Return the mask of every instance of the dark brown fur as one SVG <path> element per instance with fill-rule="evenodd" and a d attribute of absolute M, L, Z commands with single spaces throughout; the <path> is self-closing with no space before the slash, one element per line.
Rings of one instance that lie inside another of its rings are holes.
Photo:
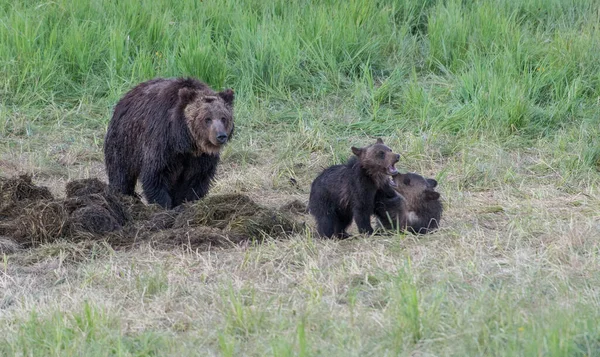
<path fill-rule="evenodd" d="M 384 229 L 404 230 L 418 234 L 422 234 L 431 232 L 438 228 L 443 208 L 439 199 L 441 195 L 433 189 L 437 186 L 437 182 L 433 179 L 427 179 L 415 173 L 397 174 L 393 179 L 396 184 L 394 188 L 396 192 L 391 195 L 383 190 L 378 191 L 375 200 L 375 213 Z"/>
<path fill-rule="evenodd" d="M 135 186 L 139 176 L 142 183 L 144 193 L 149 203 L 157 203 L 166 208 L 172 208 L 184 202 L 199 199 L 207 194 L 215 174 L 221 148 L 230 140 L 234 130 L 233 109 L 234 94 L 230 88 L 218 93 L 196 79 L 164 79 L 160 78 L 141 83 L 126 94 L 117 104 L 108 127 L 104 145 L 105 161 L 110 186 L 125 195 L 135 195 Z"/>
<path fill-rule="evenodd" d="M 390 148 L 383 144 L 379 138 L 375 144 L 362 148 L 351 147 L 354 155 L 345 165 L 334 165 L 324 170 L 312 183 L 309 201 L 309 211 L 315 217 L 318 233 L 322 236 L 344 238 L 348 237 L 346 230 L 354 218 L 360 233 L 373 234 L 373 229 L 370 223 L 371 216 L 374 212 L 375 193 L 380 190 L 394 194 L 390 186 L 390 175 L 397 173 L 394 165 L 399 159 L 399 155 L 392 152 Z"/>

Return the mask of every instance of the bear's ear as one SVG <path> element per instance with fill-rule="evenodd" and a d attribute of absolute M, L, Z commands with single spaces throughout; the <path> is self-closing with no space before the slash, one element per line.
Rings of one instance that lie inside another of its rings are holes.
<path fill-rule="evenodd" d="M 426 179 L 427 183 L 430 188 L 435 188 L 437 186 L 438 182 L 434 179 Z"/>
<path fill-rule="evenodd" d="M 436 200 L 440 198 L 440 194 L 438 192 L 434 191 L 425 191 L 425 200 L 428 201 Z"/>
<path fill-rule="evenodd" d="M 381 138 L 377 138 L 376 143 L 379 144 L 384 144 L 383 140 Z"/>
<path fill-rule="evenodd" d="M 229 106 L 233 105 L 234 97 L 234 92 L 233 90 L 228 88 L 218 93 L 219 96 L 224 100 L 226 104 L 231 105 Z"/>
<path fill-rule="evenodd" d="M 182 87 L 184 88 L 179 89 L 178 94 L 179 99 L 181 103 L 188 103 L 192 102 L 195 98 L 197 94 L 197 92 L 191 88 L 186 87 Z"/>
<path fill-rule="evenodd" d="M 354 155 L 357 155 L 355 156 L 360 157 L 362 154 L 364 149 L 360 148 L 352 147 L 351 149 Z"/>

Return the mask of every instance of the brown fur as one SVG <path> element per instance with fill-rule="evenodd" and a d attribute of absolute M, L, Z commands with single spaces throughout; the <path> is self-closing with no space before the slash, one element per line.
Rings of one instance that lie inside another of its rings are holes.
<path fill-rule="evenodd" d="M 360 232 L 372 234 L 373 230 L 370 223 L 371 216 L 374 212 L 375 195 L 377 191 L 393 191 L 390 187 L 390 175 L 397 173 L 394 165 L 399 159 L 399 155 L 392 152 L 390 148 L 383 144 L 379 138 L 375 144 L 362 148 L 352 147 L 353 157 L 344 165 L 334 165 L 324 170 L 312 183 L 309 201 L 309 211 L 315 217 L 318 233 L 322 236 L 344 238 L 348 236 L 346 230 L 354 218 Z"/>
<path fill-rule="evenodd" d="M 187 105 L 184 110 L 184 116 L 189 130 L 194 141 L 197 145 L 196 151 L 196 155 L 200 155 L 203 153 L 218 155 L 223 145 L 218 141 L 217 137 L 219 133 L 230 133 L 233 128 L 233 120 L 232 113 L 223 100 L 219 100 L 219 96 L 202 95 Z"/>
<path fill-rule="evenodd" d="M 217 93 L 205 84 L 195 79 L 164 79 L 160 78 L 141 83 L 126 94 L 116 106 L 106 134 L 104 147 L 106 167 L 110 186 L 125 195 L 135 195 L 135 186 L 138 176 L 142 182 L 144 193 L 150 203 L 157 203 L 166 208 L 172 208 L 184 202 L 199 199 L 207 194 L 216 171 L 220 150 L 230 140 L 234 130 L 233 107 L 234 93 L 230 88 Z"/>
<path fill-rule="evenodd" d="M 428 233 L 438 228 L 443 208 L 439 199 L 441 195 L 433 189 L 437 186 L 437 182 L 433 179 L 427 179 L 417 174 L 410 173 L 396 175 L 393 179 L 395 184 L 394 190 L 397 192 L 391 195 L 387 195 L 382 191 L 378 192 L 375 199 L 375 213 L 381 225 L 386 229 L 394 229 L 405 230 L 415 233 Z"/>

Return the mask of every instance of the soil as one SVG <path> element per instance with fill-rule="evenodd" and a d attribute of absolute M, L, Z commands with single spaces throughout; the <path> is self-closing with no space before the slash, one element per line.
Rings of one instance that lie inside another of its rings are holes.
<path fill-rule="evenodd" d="M 30 176 L 23 175 L 15 178 L 0 178 L 0 253 L 9 254 L 18 250 L 32 248 L 59 240 L 77 242 L 105 241 L 114 249 L 132 248 L 146 241 L 156 248 L 184 247 L 203 250 L 215 247 L 229 247 L 248 242 L 260 242 L 266 237 L 282 239 L 292 233 L 301 232 L 306 228 L 299 215 L 306 212 L 306 206 L 299 202 L 293 201 L 277 209 L 261 206 L 246 195 L 236 194 L 210 195 L 199 201 L 182 205 L 173 210 L 165 210 L 155 205 L 146 205 L 137 197 L 125 196 L 113 191 L 104 183 L 97 179 L 86 179 L 70 181 L 65 186 L 66 198 L 54 198 L 47 188 L 34 185 Z"/>

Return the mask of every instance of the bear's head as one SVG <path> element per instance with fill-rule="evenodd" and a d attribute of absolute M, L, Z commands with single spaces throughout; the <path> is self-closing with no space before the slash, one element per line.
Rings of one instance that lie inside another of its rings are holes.
<path fill-rule="evenodd" d="M 395 153 L 378 138 L 376 143 L 363 148 L 352 147 L 352 151 L 357 158 L 359 163 L 374 180 L 375 182 L 383 184 L 385 182 L 390 182 L 389 176 L 396 175 L 398 172 L 394 165 L 399 161 L 400 155 Z"/>
<path fill-rule="evenodd" d="M 436 201 L 440 199 L 440 194 L 434 190 L 437 185 L 437 181 L 430 178 L 425 178 L 415 173 L 410 173 L 400 174 L 400 173 L 394 176 L 393 180 L 396 184 L 394 188 L 399 193 L 406 199 L 409 210 L 430 201 Z"/>
<path fill-rule="evenodd" d="M 186 123 L 197 149 L 198 153 L 203 153 L 217 155 L 225 144 L 231 139 L 234 129 L 233 107 L 234 93 L 232 89 L 227 89 L 221 92 L 215 93 L 209 93 L 188 88 L 183 88 L 179 90 L 179 97 L 180 103 L 185 103 L 183 106 L 183 112 Z"/>

